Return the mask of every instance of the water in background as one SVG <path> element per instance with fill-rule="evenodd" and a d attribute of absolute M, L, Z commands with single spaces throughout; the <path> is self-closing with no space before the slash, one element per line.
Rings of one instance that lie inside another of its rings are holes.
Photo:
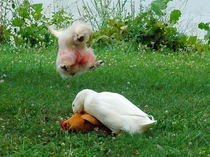
<path fill-rule="evenodd" d="M 174 1 L 169 3 L 168 12 L 170 13 L 171 10 L 178 9 L 182 12 L 182 16 L 179 21 L 179 23 L 177 27 L 180 31 L 190 35 L 195 35 L 203 39 L 203 38 L 206 33 L 205 31 L 198 29 L 198 23 L 203 22 L 210 22 L 210 1 L 208 0 L 172 0 Z M 73 13 L 75 18 L 79 18 L 79 16 L 77 6 L 82 12 L 82 0 L 70 0 L 72 1 L 66 0 L 34 0 L 31 2 L 36 3 L 43 3 L 44 7 L 44 13 L 50 16 L 52 12 L 56 10 L 56 8 L 55 4 L 65 7 L 63 8 L 67 8 Z M 151 0 L 133 0 L 135 3 L 135 8 L 136 14 L 139 10 L 140 4 L 141 2 L 143 6 L 147 7 L 153 1 Z M 93 0 L 84 0 L 84 2 L 89 4 L 91 7 L 91 1 Z M 130 1 L 128 1 L 128 5 L 126 7 L 127 10 L 131 9 L 130 8 Z M 113 3 L 117 2 L 117 0 L 113 0 Z"/>

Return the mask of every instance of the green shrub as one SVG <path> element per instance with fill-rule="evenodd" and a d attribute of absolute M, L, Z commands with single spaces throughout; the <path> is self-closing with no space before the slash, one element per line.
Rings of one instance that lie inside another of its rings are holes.
<path fill-rule="evenodd" d="M 127 17 L 128 13 L 130 16 L 130 17 L 134 17 L 135 11 L 134 7 L 135 3 L 133 1 L 123 0 L 125 1 L 117 0 L 114 4 L 112 0 L 90 0 L 90 2 L 88 3 L 83 0 L 82 0 L 83 4 L 84 13 L 82 13 L 78 8 L 79 15 L 87 21 L 90 22 L 94 30 L 99 30 L 103 28 L 105 29 L 110 26 L 110 22 L 109 21 L 110 19 L 121 20 Z M 126 4 L 128 5 L 129 3 L 130 7 L 130 11 L 126 10 L 125 6 Z M 91 2 L 92 6 L 89 5 Z"/>
<path fill-rule="evenodd" d="M 165 23 L 162 22 L 156 18 L 154 16 L 152 12 L 147 12 L 140 14 L 132 21 L 128 23 L 128 32 L 125 36 L 126 40 L 131 41 L 137 45 L 137 47 L 139 43 L 141 43 L 150 47 L 157 50 L 161 49 L 164 46 L 174 50 L 179 47 L 177 47 L 175 46 L 178 41 L 177 40 L 179 36 L 177 34 L 177 29 L 169 26 Z"/>
<path fill-rule="evenodd" d="M 56 12 L 53 12 L 52 18 L 50 19 L 46 17 L 47 16 L 43 14 L 43 4 L 32 4 L 28 1 L 30 0 L 25 0 L 21 3 L 19 4 L 15 1 L 11 0 L 13 1 L 7 1 L 5 5 L 7 6 L 6 10 L 11 12 L 12 13 L 12 17 L 9 21 L 5 15 L 2 20 L 6 22 L 5 27 L 1 27 L 0 32 L 0 38 L 2 33 L 2 35 L 4 39 L 4 41 L 10 41 L 10 38 L 12 38 L 13 42 L 18 45 L 33 47 L 37 46 L 36 47 L 52 45 L 55 41 L 55 39 L 49 32 L 46 26 L 49 25 L 56 25 L 56 27 L 60 27 L 68 25 L 72 19 L 72 14 L 67 13 L 64 9 L 60 9 Z M 11 6 L 11 8 L 8 7 Z"/>
<path fill-rule="evenodd" d="M 106 46 L 111 47 L 118 47 L 118 48 L 126 51 L 135 50 L 142 51 L 155 50 L 163 52 L 171 52 L 178 51 L 185 52 L 209 50 L 209 45 L 204 43 L 195 36 L 189 36 L 183 33 L 179 32 L 175 26 L 178 22 L 182 14 L 179 10 L 174 10 L 169 14 L 166 11 L 167 5 L 172 0 L 154 0 L 147 10 L 141 6 L 140 13 L 136 14 L 133 1 L 128 1 L 126 0 L 122 2 L 118 0 L 114 6 L 111 0 L 91 0 L 93 7 L 90 7 L 89 4 L 84 1 L 83 2 L 84 15 L 78 10 L 83 19 L 92 25 L 94 32 L 88 44 L 93 48 Z M 33 47 L 36 47 L 52 45 L 57 40 L 48 32 L 46 25 L 54 25 L 58 28 L 65 28 L 74 20 L 71 12 L 67 12 L 65 8 L 57 8 L 57 11 L 53 12 L 51 18 L 47 18 L 43 13 L 42 4 L 31 4 L 29 0 L 25 0 L 21 3 L 19 3 L 13 0 L 0 3 L 5 10 L 0 23 L 0 42 L 8 41 L 12 38 L 15 44 Z M 208 23 L 200 23 L 199 28 L 208 31 L 204 39 L 210 43 L 210 28 Z M 12 13 L 12 18 L 8 20 L 6 14 L 8 11 Z M 130 3 L 130 12 L 125 9 L 125 5 Z M 166 14 L 168 14 L 170 18 L 166 18 Z"/>
<path fill-rule="evenodd" d="M 116 41 L 122 41 L 122 44 L 127 43 L 134 49 L 142 50 L 147 49 L 152 49 L 164 52 L 167 51 L 183 51 L 187 52 L 196 51 L 201 51 L 205 48 L 209 48 L 204 43 L 195 36 L 189 36 L 183 33 L 179 32 L 175 26 L 178 22 L 178 21 L 181 16 L 180 10 L 173 10 L 170 14 L 170 18 L 166 21 L 162 20 L 165 14 L 165 10 L 167 7 L 167 5 L 170 0 L 154 0 L 151 4 L 149 8 L 144 10 L 134 17 L 130 15 L 128 15 L 122 19 L 117 17 L 110 19 L 105 19 L 106 27 L 102 26 L 99 30 L 95 32 L 93 36 L 95 38 L 90 42 L 95 46 L 111 44 L 109 45 L 116 45 Z"/>
<path fill-rule="evenodd" d="M 208 43 L 209 45 L 210 43 L 210 23 L 209 22 L 207 23 L 202 22 L 200 23 L 199 23 L 198 27 L 203 30 L 207 31 L 207 33 L 204 37 L 204 38 Z"/>
<path fill-rule="evenodd" d="M 13 38 L 15 44 L 19 44 L 26 45 L 33 47 L 37 45 L 38 46 L 43 46 L 43 43 L 47 44 L 51 44 L 50 41 L 51 41 L 49 33 L 45 33 L 47 32 L 46 23 L 45 23 L 47 20 L 46 16 L 42 14 L 42 4 L 35 4 L 31 5 L 28 0 L 24 0 L 19 6 L 16 2 L 12 2 L 12 8 L 11 10 L 12 14 L 12 18 L 11 18 L 9 27 L 7 27 L 6 31 L 7 33 L 5 38 L 8 39 L 11 37 Z"/>
<path fill-rule="evenodd" d="M 65 28 L 67 27 L 72 23 L 73 19 L 73 15 L 71 13 L 67 13 L 64 8 L 60 8 L 57 12 L 53 12 L 52 16 L 48 22 L 50 25 L 54 25 L 58 28 Z"/>

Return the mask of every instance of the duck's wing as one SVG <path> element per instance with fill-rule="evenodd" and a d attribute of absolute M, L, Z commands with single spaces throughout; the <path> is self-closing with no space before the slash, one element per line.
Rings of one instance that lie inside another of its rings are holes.
<path fill-rule="evenodd" d="M 94 116 L 96 118 L 104 125 L 108 128 L 114 133 L 118 133 L 122 130 L 123 122 L 123 116 L 119 113 L 117 111 L 116 107 L 103 99 L 101 99 L 101 97 L 97 95 L 91 101 L 87 102 L 86 101 L 85 107 L 85 111 L 90 114 Z"/>
<path fill-rule="evenodd" d="M 96 99 L 100 99 L 100 101 L 107 103 L 107 104 L 111 109 L 120 114 L 130 115 L 149 116 L 139 108 L 136 106 L 126 98 L 125 97 L 121 95 L 116 93 L 107 92 L 103 92 L 98 94 Z"/>
<path fill-rule="evenodd" d="M 118 133 L 123 130 L 127 130 L 129 132 L 137 132 L 140 130 L 145 131 L 149 129 L 156 121 L 153 121 L 155 120 L 149 118 L 149 116 L 137 107 L 127 99 L 123 96 L 115 93 L 105 92 L 101 93 L 99 93 L 94 96 L 89 100 L 91 101 L 85 101 L 86 105 L 85 104 L 86 108 L 85 107 L 86 112 L 94 116 L 95 117 L 107 127 L 115 133 Z"/>
<path fill-rule="evenodd" d="M 142 111 L 137 107 L 129 101 L 129 100 L 122 96 L 117 94 L 108 93 L 104 93 L 100 94 L 100 93 L 94 96 L 91 100 L 91 101 L 86 102 L 86 109 L 85 107 L 86 112 L 94 116 L 95 117 L 102 123 L 107 127 L 114 133 L 118 133 L 123 130 L 126 130 L 131 133 L 134 132 L 138 132 L 141 130 L 143 132 L 149 129 L 156 121 L 152 119 L 152 121 L 147 114 Z"/>

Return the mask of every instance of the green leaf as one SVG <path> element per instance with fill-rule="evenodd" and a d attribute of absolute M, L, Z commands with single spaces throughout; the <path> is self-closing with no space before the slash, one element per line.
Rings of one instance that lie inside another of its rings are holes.
<path fill-rule="evenodd" d="M 32 8 L 34 9 L 37 14 L 41 14 L 42 8 L 42 4 L 41 3 L 39 4 L 33 4 Z"/>
<path fill-rule="evenodd" d="M 12 3 L 12 8 L 15 9 L 15 5 L 16 4 Z"/>
<path fill-rule="evenodd" d="M 188 40 L 189 44 L 193 45 L 194 44 L 195 44 L 197 40 L 197 36 L 190 36 Z"/>
<path fill-rule="evenodd" d="M 151 8 L 154 13 L 159 16 L 162 16 L 163 14 L 163 12 L 162 11 L 166 9 L 168 4 L 168 2 L 173 1 L 171 0 L 154 0 L 151 4 Z"/>
<path fill-rule="evenodd" d="M 208 41 L 209 44 L 210 40 L 210 29 L 204 37 L 204 40 Z"/>
<path fill-rule="evenodd" d="M 198 28 L 202 29 L 207 31 L 210 30 L 210 28 L 209 23 L 204 23 L 202 22 L 198 24 Z"/>
<path fill-rule="evenodd" d="M 171 24 L 176 24 L 179 19 L 180 18 L 182 13 L 181 12 L 180 10 L 173 10 L 170 15 L 170 20 L 169 20 Z"/>
<path fill-rule="evenodd" d="M 28 11 L 28 8 L 23 7 L 19 7 L 17 10 L 18 13 L 20 17 L 30 19 L 30 15 Z"/>
<path fill-rule="evenodd" d="M 20 27 L 24 25 L 24 21 L 23 20 L 19 18 L 16 18 L 12 20 L 12 25 L 16 27 Z"/>
<path fill-rule="evenodd" d="M 202 22 L 198 24 L 198 28 L 208 31 L 206 32 L 208 33 L 204 36 L 204 40 L 208 41 L 208 44 L 210 44 L 210 23 L 204 23 Z"/>

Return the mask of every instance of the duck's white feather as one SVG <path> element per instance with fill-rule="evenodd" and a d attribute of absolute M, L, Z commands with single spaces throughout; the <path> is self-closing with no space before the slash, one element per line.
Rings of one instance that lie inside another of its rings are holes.
<path fill-rule="evenodd" d="M 86 89 L 77 94 L 76 98 L 73 102 L 73 112 L 79 112 L 83 110 L 83 109 L 88 113 L 94 116 L 106 126 L 114 132 L 112 133 L 117 133 L 121 131 L 126 131 L 130 133 L 134 133 L 138 132 L 141 133 L 149 130 L 156 122 L 153 118 L 151 119 L 150 120 L 150 116 L 145 113 L 123 96 L 117 93 L 105 92 L 98 93 L 92 90 Z"/>

